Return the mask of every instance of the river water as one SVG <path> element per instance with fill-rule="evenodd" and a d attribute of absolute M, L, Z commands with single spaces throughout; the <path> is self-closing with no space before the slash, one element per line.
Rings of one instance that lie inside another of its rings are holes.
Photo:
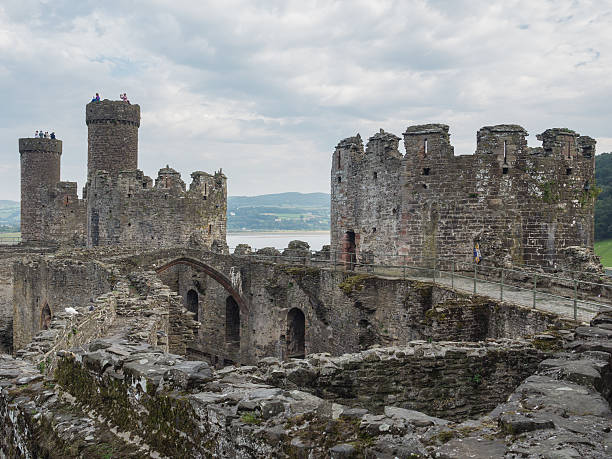
<path fill-rule="evenodd" d="M 331 234 L 327 231 L 314 231 L 310 232 L 227 232 L 227 243 L 231 250 L 239 244 L 249 244 L 254 250 L 266 247 L 274 247 L 281 250 L 287 247 L 290 241 L 295 240 L 305 241 L 310 244 L 311 250 L 321 250 L 323 245 L 329 244 Z"/>

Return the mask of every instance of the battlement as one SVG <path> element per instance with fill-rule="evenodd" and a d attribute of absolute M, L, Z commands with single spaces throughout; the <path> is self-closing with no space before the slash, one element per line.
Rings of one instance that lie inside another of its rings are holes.
<path fill-rule="evenodd" d="M 192 180 L 188 190 L 179 172 L 167 166 L 160 170 L 154 186 L 150 186 L 153 181 L 140 170 L 121 171 L 115 175 L 105 171 L 98 171 L 90 177 L 87 192 L 88 213 L 90 220 L 88 228 L 88 246 L 121 245 L 143 247 L 195 246 L 211 248 L 213 244 L 225 246 L 227 195 L 226 177 L 220 172 L 213 175 L 200 171 L 191 174 Z"/>
<path fill-rule="evenodd" d="M 554 155 L 563 157 L 567 159 L 571 159 L 575 157 L 577 153 L 577 141 L 579 134 L 572 130 L 565 128 L 554 128 L 548 129 L 535 137 L 542 142 L 542 147 L 545 155 Z"/>
<path fill-rule="evenodd" d="M 414 260 L 462 254 L 469 259 L 477 242 L 484 257 L 499 262 L 510 260 L 515 263 L 544 264 L 551 266 L 564 263 L 564 248 L 576 246 L 592 248 L 594 195 L 589 188 L 594 179 L 595 140 L 567 129 L 549 129 L 538 136 L 544 146 L 530 149 L 526 142 L 527 131 L 517 124 L 504 124 L 482 127 L 477 133 L 476 154 L 455 156 L 450 140 L 449 127 L 443 124 L 425 124 L 408 127 L 404 133 L 405 155 L 400 155 L 397 149 L 399 138 L 382 130 L 370 137 L 365 154 L 357 154 L 360 138 L 351 137 L 340 142 L 334 152 L 331 175 L 332 209 L 332 250 L 369 254 L 397 253 Z"/>
<path fill-rule="evenodd" d="M 140 106 L 137 104 L 132 104 L 122 101 L 113 101 L 107 99 L 97 102 L 91 102 L 86 105 L 86 124 L 89 125 L 93 123 L 100 124 L 112 123 L 129 124 L 139 127 L 140 123 Z"/>
<path fill-rule="evenodd" d="M 19 150 L 21 154 L 28 152 L 46 152 L 57 153 L 61 155 L 62 151 L 62 141 L 58 139 L 40 138 L 19 138 Z"/>

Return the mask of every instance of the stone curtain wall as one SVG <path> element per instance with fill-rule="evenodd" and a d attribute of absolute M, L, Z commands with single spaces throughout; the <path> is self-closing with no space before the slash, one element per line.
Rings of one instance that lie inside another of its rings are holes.
<path fill-rule="evenodd" d="M 263 357 L 272 356 L 282 359 L 286 358 L 290 330 L 289 311 L 296 307 L 305 315 L 305 353 L 328 352 L 335 355 L 366 349 L 373 345 L 401 345 L 416 339 L 475 341 L 491 338 L 515 338 L 536 334 L 551 327 L 564 325 L 564 321 L 552 314 L 479 297 L 458 293 L 443 287 L 412 281 L 386 279 L 360 274 L 332 271 L 312 267 L 277 265 L 252 258 L 188 252 L 176 252 L 176 257 L 189 254 L 223 273 L 248 302 L 248 312 L 240 310 L 240 347 L 235 349 L 226 342 L 227 320 L 227 300 L 230 294 L 222 285 L 204 273 L 188 266 L 176 266 L 160 274 L 162 281 L 180 295 L 187 305 L 187 292 L 194 290 L 198 297 L 198 315 L 201 326 L 196 342 L 190 345 L 189 354 L 222 365 L 225 361 L 251 364 Z M 154 263 L 144 253 L 138 263 Z M 172 258 L 170 253 L 160 251 L 158 256 Z"/>
<path fill-rule="evenodd" d="M 262 378 L 266 383 L 286 389 L 304 390 L 325 399 L 348 406 L 365 408 L 376 413 L 384 413 L 384 407 L 389 405 L 423 412 L 429 415 L 453 420 L 464 419 L 486 413 L 505 400 L 522 380 L 533 373 L 547 354 L 538 351 L 528 342 L 502 339 L 496 342 L 466 344 L 442 342 L 429 344 L 421 341 L 413 342 L 401 347 L 375 349 L 356 354 L 346 354 L 337 358 L 322 354 L 313 355 L 302 361 L 293 361 L 285 364 L 266 358 L 259 366 Z"/>
<path fill-rule="evenodd" d="M 32 256 L 14 263 L 13 295 L 13 345 L 15 350 L 20 349 L 29 343 L 32 339 L 42 328 L 41 317 L 43 308 L 48 305 L 50 309 L 52 316 L 68 307 L 78 308 L 92 304 L 95 298 L 102 294 L 110 291 L 116 280 L 111 268 L 87 258 L 36 257 Z"/>
<path fill-rule="evenodd" d="M 364 152 L 360 136 L 340 141 L 333 155 L 331 176 L 332 208 L 331 250 L 341 251 L 346 248 L 346 232 L 354 231 L 358 253 L 366 260 L 369 254 L 400 254 L 409 262 L 421 262 L 434 257 L 456 257 L 462 260 L 471 260 L 474 242 L 479 242 L 483 257 L 492 262 L 508 262 L 547 265 L 567 263 L 561 249 L 571 246 L 593 247 L 593 206 L 596 193 L 594 182 L 594 140 L 567 130 L 547 130 L 539 137 L 543 142 L 543 148 L 527 148 L 525 138 L 526 132 L 520 126 L 506 125 L 484 127 L 478 133 L 476 154 L 472 156 L 454 156 L 447 125 L 410 126 L 404 134 L 405 156 L 398 151 L 399 138 L 383 131 L 370 138 Z"/>
<path fill-rule="evenodd" d="M 185 191 L 185 185 L 180 179 L 180 175 L 172 177 L 162 169 L 154 186 L 151 186 L 151 180 L 138 170 L 121 172 L 114 176 L 105 172 L 98 172 L 91 176 L 87 191 L 88 217 L 88 246 L 121 245 L 136 247 L 156 247 L 195 246 L 224 250 L 226 246 L 226 222 L 227 198 L 226 177 L 220 172 L 211 175 L 204 172 L 194 172 L 189 190 Z"/>
<path fill-rule="evenodd" d="M 140 123 L 140 106 L 128 104 L 122 101 L 103 100 L 99 102 L 90 102 L 86 107 L 86 123 L 88 127 L 88 177 L 98 171 L 106 171 L 113 175 L 125 170 L 136 170 L 138 166 L 138 130 Z"/>

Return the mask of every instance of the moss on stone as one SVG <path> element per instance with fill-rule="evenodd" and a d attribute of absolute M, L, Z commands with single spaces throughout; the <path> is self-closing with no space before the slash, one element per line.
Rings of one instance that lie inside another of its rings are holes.
<path fill-rule="evenodd" d="M 364 289 L 366 280 L 372 278 L 372 276 L 363 274 L 359 274 L 357 275 L 349 276 L 342 282 L 338 285 L 341 290 L 347 295 L 355 291 L 361 291 Z"/>

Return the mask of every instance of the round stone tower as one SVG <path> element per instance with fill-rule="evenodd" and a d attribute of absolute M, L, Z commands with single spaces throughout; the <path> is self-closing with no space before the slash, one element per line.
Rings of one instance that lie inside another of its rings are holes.
<path fill-rule="evenodd" d="M 133 170 L 138 168 L 138 130 L 140 122 L 140 105 L 134 105 L 121 101 L 104 100 L 97 102 L 90 102 L 86 107 L 86 123 L 88 127 L 88 177 L 97 170 L 104 170 L 115 176 L 121 170 Z"/>
<path fill-rule="evenodd" d="M 21 160 L 21 236 L 23 241 L 33 241 L 41 239 L 42 224 L 41 219 L 42 193 L 47 192 L 60 181 L 60 160 L 62 152 L 62 141 L 57 139 L 37 138 L 22 138 L 18 140 Z"/>

